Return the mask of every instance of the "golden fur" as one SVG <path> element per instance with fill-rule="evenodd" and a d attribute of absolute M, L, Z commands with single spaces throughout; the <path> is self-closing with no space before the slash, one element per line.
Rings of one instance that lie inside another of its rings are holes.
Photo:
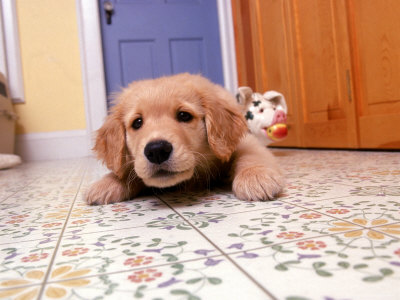
<path fill-rule="evenodd" d="M 172 76 L 134 82 L 122 91 L 104 124 L 98 131 L 94 149 L 99 159 L 103 161 L 112 172 L 105 176 L 90 187 L 86 197 L 88 204 L 104 204 L 113 203 L 133 198 L 147 186 L 161 188 L 179 185 L 192 186 L 206 186 L 210 180 L 215 181 L 231 176 L 233 191 L 238 198 L 245 200 L 264 200 L 271 199 L 280 192 L 283 186 L 283 179 L 271 153 L 251 135 L 247 133 L 247 126 L 240 109 L 231 95 L 223 88 L 198 75 L 191 75 L 186 73 Z M 166 141 L 172 145 L 172 151 L 167 160 L 160 163 L 152 163 L 145 154 L 147 145 L 155 141 Z M 193 117 L 188 121 L 183 121 L 177 117 L 181 111 Z M 142 121 L 140 128 L 134 128 L 133 124 L 139 119 Z"/>

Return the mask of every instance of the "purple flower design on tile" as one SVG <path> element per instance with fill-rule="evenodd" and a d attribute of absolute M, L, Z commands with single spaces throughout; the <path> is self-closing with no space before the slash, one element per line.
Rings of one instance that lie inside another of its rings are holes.
<path fill-rule="evenodd" d="M 92 244 L 99 247 L 103 247 L 104 245 L 104 244 L 100 242 L 96 242 L 95 244 Z"/>
<path fill-rule="evenodd" d="M 207 256 L 209 252 L 213 252 L 215 250 L 207 250 L 202 249 L 194 251 L 194 253 L 201 255 Z"/>
<path fill-rule="evenodd" d="M 43 244 L 47 243 L 52 242 L 52 239 L 49 238 L 40 242 L 39 243 L 39 244 Z"/>
<path fill-rule="evenodd" d="M 298 259 L 300 260 L 305 259 L 318 258 L 322 256 L 320 255 L 316 255 L 318 254 L 313 255 L 309 255 L 299 254 L 298 252 L 297 256 L 298 254 Z"/>
<path fill-rule="evenodd" d="M 214 219 L 209 219 L 208 221 L 210 222 L 217 223 L 221 221 L 222 220 Z"/>
<path fill-rule="evenodd" d="M 170 230 L 176 227 L 174 226 L 170 226 L 172 225 L 164 227 L 163 228 L 163 229 Z"/>
<path fill-rule="evenodd" d="M 270 230 L 266 230 L 264 231 L 257 234 L 259 234 L 264 236 L 274 231 Z"/>
<path fill-rule="evenodd" d="M 204 264 L 207 266 L 214 266 L 218 264 L 222 261 L 223 261 L 223 259 L 217 260 L 210 258 L 208 258 L 205 262 Z"/>
<path fill-rule="evenodd" d="M 254 253 L 250 253 L 245 251 L 244 253 L 243 251 L 243 255 L 237 257 L 241 258 L 245 258 L 250 259 L 256 258 L 260 255 Z"/>
<path fill-rule="evenodd" d="M 159 285 L 156 287 L 161 288 L 167 287 L 173 284 L 181 282 L 183 280 L 178 280 L 174 277 L 173 277 L 167 281 L 164 282 L 159 284 Z"/>
<path fill-rule="evenodd" d="M 237 249 L 241 250 L 243 248 L 244 244 L 242 243 L 236 243 L 231 245 L 227 248 L 230 249 Z"/>
<path fill-rule="evenodd" d="M 145 252 L 150 252 L 161 253 L 161 251 L 165 248 L 161 248 L 157 249 L 150 249 L 142 250 Z"/>
<path fill-rule="evenodd" d="M 46 234 L 42 234 L 47 237 L 50 237 L 56 234 L 54 233 L 44 233 Z"/>
<path fill-rule="evenodd" d="M 391 261 L 393 262 L 390 262 L 390 264 L 396 266 L 400 267 L 400 262 L 395 261 Z"/>
<path fill-rule="evenodd" d="M 5 260 L 8 260 L 13 258 L 19 255 L 18 253 L 14 252 L 13 253 L 5 258 Z"/>

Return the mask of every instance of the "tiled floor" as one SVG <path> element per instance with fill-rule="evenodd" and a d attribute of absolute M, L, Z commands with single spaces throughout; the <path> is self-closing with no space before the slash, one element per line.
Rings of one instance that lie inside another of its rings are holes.
<path fill-rule="evenodd" d="M 0 173 L 0 298 L 7 299 L 241 299 L 400 299 L 400 153 L 293 150 L 274 150 L 286 174 L 288 185 L 286 191 L 279 199 L 269 202 L 245 202 L 237 200 L 230 191 L 220 190 L 195 194 L 180 193 L 147 197 L 113 205 L 89 207 L 83 200 L 83 195 L 89 184 L 106 171 L 92 159 L 30 163 Z"/>

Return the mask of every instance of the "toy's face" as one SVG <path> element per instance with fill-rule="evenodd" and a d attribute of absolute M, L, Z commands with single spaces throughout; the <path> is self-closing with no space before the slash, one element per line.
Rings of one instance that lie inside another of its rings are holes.
<path fill-rule="evenodd" d="M 269 97 L 266 92 L 263 96 L 257 92 L 252 95 L 252 101 L 248 105 L 245 117 L 251 132 L 267 145 L 272 142 L 281 140 L 286 137 L 287 133 L 286 118 L 286 106 L 284 103 L 280 103 L 276 101 L 270 101 Z"/>

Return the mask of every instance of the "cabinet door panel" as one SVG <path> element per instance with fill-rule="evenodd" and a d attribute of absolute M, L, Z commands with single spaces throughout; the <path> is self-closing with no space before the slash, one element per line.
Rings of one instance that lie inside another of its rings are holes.
<path fill-rule="evenodd" d="M 299 0 L 291 2 L 295 28 L 293 30 L 296 40 L 296 56 L 298 60 L 297 71 L 300 83 L 303 120 L 303 131 L 304 147 L 357 147 L 355 107 L 349 84 L 351 84 L 351 67 L 346 15 L 346 9 L 344 0 L 328 0 L 324 1 L 314 0 Z"/>
<path fill-rule="evenodd" d="M 353 57 L 357 71 L 355 85 L 357 91 L 360 132 L 360 146 L 366 148 L 400 148 L 400 33 L 400 0 L 353 0 L 348 3 L 349 18 L 351 22 Z"/>

